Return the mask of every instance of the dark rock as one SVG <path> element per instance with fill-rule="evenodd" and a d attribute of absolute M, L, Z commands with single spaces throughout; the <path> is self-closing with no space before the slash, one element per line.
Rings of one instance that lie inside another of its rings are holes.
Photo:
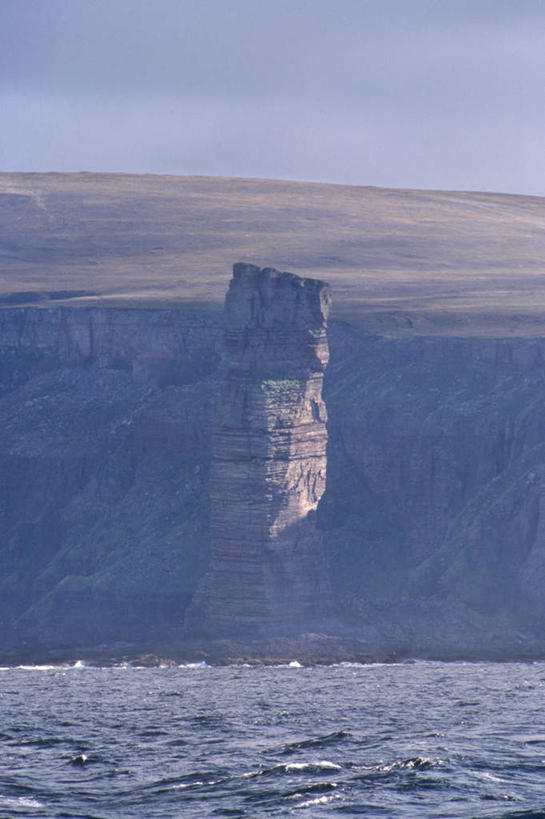
<path fill-rule="evenodd" d="M 315 285 L 300 286 L 296 277 L 241 267 L 238 278 L 242 301 L 228 302 L 228 379 L 221 361 L 222 323 L 220 314 L 177 310 L 7 307 L 0 311 L 0 659 L 7 662 L 136 659 L 146 654 L 215 663 L 234 660 L 322 662 L 415 657 L 515 659 L 544 657 L 545 523 L 545 339 L 392 339 L 362 336 L 347 324 L 328 323 L 330 358 L 323 384 L 328 410 L 327 490 L 323 495 L 325 424 L 319 386 L 326 358 Z M 186 608 L 209 565 L 210 497 L 219 498 L 225 481 L 234 519 L 243 512 L 233 479 L 217 463 L 210 489 L 213 420 L 222 379 L 227 399 L 216 429 L 214 451 L 240 454 L 239 489 L 245 487 L 255 519 L 264 521 L 257 480 L 268 481 L 277 521 L 302 520 L 277 533 L 281 559 L 263 550 L 272 564 L 268 576 L 257 576 L 263 539 L 251 541 L 246 565 L 235 542 L 226 578 L 266 591 L 251 597 L 254 611 L 237 612 L 235 590 L 230 601 L 214 557 L 209 575 L 240 622 L 260 624 L 261 634 L 230 637 L 223 645 L 214 640 L 225 627 L 222 611 L 200 608 L 219 628 L 206 639 L 181 634 Z M 322 618 L 329 596 L 323 563 L 310 561 L 323 539 L 327 573 L 344 624 L 307 621 Z M 304 479 L 299 489 L 290 452 L 298 453 L 300 467 L 313 462 L 317 481 L 311 500 Z M 281 612 L 282 565 L 296 565 L 291 594 Z M 249 285 L 253 276 L 264 276 L 252 307 Z M 241 434 L 242 418 L 253 424 L 250 436 Z M 290 552 L 294 532 L 303 548 Z M 271 473 L 269 453 L 282 468 Z M 318 333 L 305 338 L 304 321 Z"/>

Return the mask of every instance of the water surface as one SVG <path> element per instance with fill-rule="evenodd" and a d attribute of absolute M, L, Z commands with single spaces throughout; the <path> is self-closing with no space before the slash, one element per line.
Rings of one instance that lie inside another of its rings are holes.
<path fill-rule="evenodd" d="M 416 662 L 396 665 L 339 665 L 327 667 L 223 667 L 194 666 L 159 668 L 20 667 L 0 670 L 0 816 L 112 819 L 183 817 L 339 816 L 404 817 L 545 817 L 545 664 L 481 664 Z"/>

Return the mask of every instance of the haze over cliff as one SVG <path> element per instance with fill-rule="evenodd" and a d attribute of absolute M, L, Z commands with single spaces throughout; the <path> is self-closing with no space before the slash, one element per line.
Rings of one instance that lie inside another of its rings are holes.
<path fill-rule="evenodd" d="M 545 656 L 544 626 L 545 554 L 542 488 L 545 482 L 545 321 L 542 272 L 545 259 L 545 213 L 542 200 L 528 197 L 393 191 L 251 181 L 63 175 L 3 175 L 0 199 L 3 308 L 0 312 L 0 534 L 2 657 L 39 656 L 85 649 L 103 654 L 181 648 L 183 623 L 195 591 L 210 579 L 210 553 L 222 546 L 214 534 L 219 460 L 225 446 L 225 396 L 241 388 L 238 334 L 226 360 L 221 302 L 234 260 L 243 257 L 329 281 L 335 297 L 328 332 L 330 358 L 322 390 L 328 414 L 327 484 L 315 494 L 312 528 L 323 547 L 324 567 L 338 623 L 311 649 L 325 656 Z M 282 385 L 263 394 L 262 419 L 305 368 L 289 367 L 261 379 Z M 222 650 L 227 657 L 260 652 L 247 643 Z M 324 410 L 317 401 L 316 432 L 323 433 Z M 240 360 L 256 360 L 253 341 Z M 262 430 L 264 448 L 275 436 Z M 269 644 L 261 653 L 286 652 Z"/>

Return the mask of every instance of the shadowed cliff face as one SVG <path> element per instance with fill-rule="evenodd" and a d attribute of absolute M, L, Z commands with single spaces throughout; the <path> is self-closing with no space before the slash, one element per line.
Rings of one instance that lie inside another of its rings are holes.
<path fill-rule="evenodd" d="M 387 626 L 403 649 L 470 656 L 510 644 L 512 649 L 531 630 L 537 636 L 543 634 L 545 590 L 545 517 L 543 499 L 545 456 L 545 340 L 417 339 L 405 342 L 359 337 L 332 329 L 330 333 L 331 357 L 325 388 L 329 412 L 328 488 L 318 511 L 328 547 L 334 587 L 354 621 L 371 623 L 384 635 Z"/>
<path fill-rule="evenodd" d="M 308 310 L 304 287 L 297 286 L 303 313 L 285 304 L 273 323 L 268 306 L 277 287 L 291 293 L 290 279 L 271 276 L 253 303 L 262 319 L 250 330 L 252 300 L 243 296 L 244 310 L 232 326 L 225 364 L 221 314 L 168 310 L 43 309 L 15 307 L 0 312 L 0 651 L 98 645 L 108 651 L 115 640 L 157 644 L 180 638 L 187 606 L 206 571 L 223 591 L 213 615 L 221 632 L 224 607 L 236 612 L 239 586 L 265 590 L 248 598 L 252 606 L 236 615 L 266 627 L 276 606 L 296 618 L 316 616 L 328 593 L 321 564 L 308 558 L 322 537 L 336 606 L 357 636 L 379 655 L 389 649 L 421 656 L 523 656 L 526 650 L 545 654 L 545 502 L 545 341 L 541 339 L 416 339 L 404 341 L 361 336 L 345 324 L 329 323 L 330 359 L 323 382 L 328 411 L 327 490 L 324 494 L 325 413 L 319 390 L 325 358 L 323 318 Z M 210 563 L 210 498 L 226 498 L 212 519 L 216 539 L 240 516 L 236 539 L 224 541 L 227 564 Z M 245 555 L 239 548 L 238 534 L 251 525 L 258 535 Z M 298 315 L 317 315 L 309 341 L 299 334 Z M 303 350 L 304 371 L 282 373 L 282 361 L 297 362 L 296 351 Z M 272 363 L 264 358 L 266 334 L 277 350 Z M 294 334 L 276 333 L 285 315 Z M 238 304 L 234 282 L 227 309 Z M 270 515 L 263 513 L 263 485 Z M 247 493 L 244 512 L 239 493 Z"/>
<path fill-rule="evenodd" d="M 322 395 L 323 373 L 328 361 L 326 326 L 330 295 L 325 283 L 240 263 L 235 267 L 225 306 L 225 340 L 228 368 L 221 393 L 220 406 L 214 435 L 211 479 L 212 549 L 210 568 L 187 616 L 187 629 L 214 634 L 232 634 L 256 630 L 295 629 L 318 619 L 331 608 L 321 540 L 313 518 L 325 488 L 327 431 L 327 417 Z"/>
<path fill-rule="evenodd" d="M 209 538 L 208 485 L 211 432 L 221 340 L 221 316 L 180 311 L 27 309 L 0 310 L 0 644 L 21 651 L 39 646 L 90 645 L 163 637 L 182 623 L 185 607 L 206 564 Z"/>

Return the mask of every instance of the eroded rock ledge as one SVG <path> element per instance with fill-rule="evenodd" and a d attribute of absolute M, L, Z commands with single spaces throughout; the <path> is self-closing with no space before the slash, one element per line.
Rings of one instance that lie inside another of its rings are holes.
<path fill-rule="evenodd" d="M 242 263 L 235 265 L 225 304 L 225 346 L 228 364 L 213 441 L 211 486 L 212 548 L 210 567 L 187 614 L 186 623 L 187 632 L 217 634 L 290 632 L 324 619 L 331 608 L 331 594 L 326 572 L 321 537 L 314 524 L 315 511 L 325 489 L 327 430 L 327 416 L 322 394 L 323 375 L 329 356 L 326 332 L 330 293 L 327 283 Z"/>

